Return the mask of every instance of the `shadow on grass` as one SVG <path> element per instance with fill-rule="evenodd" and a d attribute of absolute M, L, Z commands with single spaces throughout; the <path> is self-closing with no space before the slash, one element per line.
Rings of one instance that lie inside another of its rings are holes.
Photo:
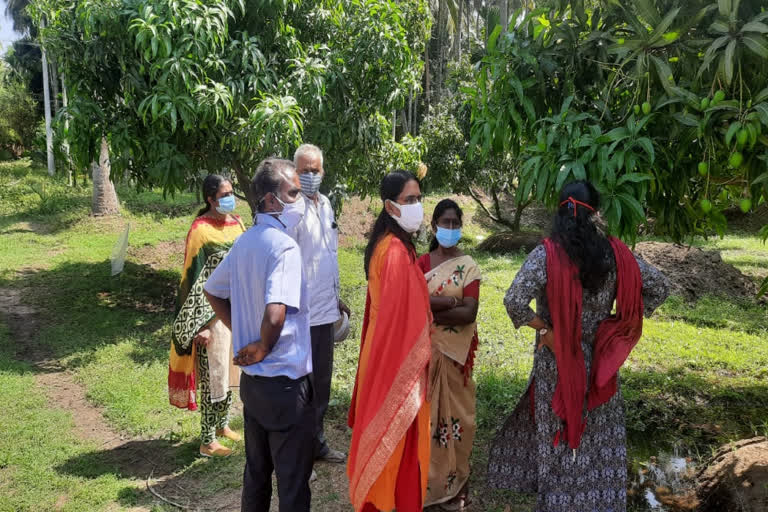
<path fill-rule="evenodd" d="M 682 366 L 660 370 L 637 370 L 626 368 L 621 371 L 629 444 L 665 450 L 681 445 L 704 453 L 728 440 L 746 438 L 768 430 L 768 379 L 755 377 L 752 381 L 742 375 L 734 375 L 711 368 L 706 375 Z"/>
<path fill-rule="evenodd" d="M 135 352 L 135 361 L 139 363 L 167 358 L 167 336 L 157 335 L 157 331 L 169 322 L 174 308 L 178 276 L 176 272 L 153 269 L 149 266 L 127 262 L 121 275 L 111 277 L 109 260 L 99 263 L 63 263 L 49 269 L 26 271 L 22 279 L 0 280 L 0 287 L 22 288 L 23 307 L 34 306 L 38 312 L 34 319 L 35 327 L 27 336 L 19 336 L 16 342 L 16 358 L 41 367 L 46 360 L 68 358 L 67 367 L 78 367 L 89 363 L 94 351 L 101 347 L 134 338 L 139 349 Z"/>
<path fill-rule="evenodd" d="M 118 192 L 123 208 L 134 215 L 149 215 L 156 221 L 162 221 L 167 219 L 188 216 L 194 214 L 201 208 L 201 204 L 195 198 L 193 194 L 188 193 L 178 194 L 174 196 L 164 196 L 162 192 L 154 190 L 140 191 L 124 186 L 118 190 Z"/>
<path fill-rule="evenodd" d="M 71 458 L 55 468 L 58 473 L 89 479 L 93 479 L 106 475 L 113 475 L 117 478 L 146 479 L 152 474 L 154 479 L 170 475 L 186 467 L 198 458 L 199 445 L 196 441 L 180 444 L 166 440 L 156 439 L 130 441 L 112 448 L 84 453 Z"/>

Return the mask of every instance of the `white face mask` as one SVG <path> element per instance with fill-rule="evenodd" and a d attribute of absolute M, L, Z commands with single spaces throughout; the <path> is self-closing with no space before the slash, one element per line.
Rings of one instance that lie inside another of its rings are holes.
<path fill-rule="evenodd" d="M 276 217 L 285 225 L 286 229 L 291 229 L 300 223 L 304 216 L 305 212 L 305 203 L 303 198 L 300 194 L 294 203 L 285 203 L 275 194 L 275 199 L 283 206 L 283 210 Z"/>
<path fill-rule="evenodd" d="M 414 204 L 404 205 L 388 200 L 390 203 L 398 209 L 400 213 L 400 217 L 390 215 L 406 232 L 411 233 L 418 231 L 423 221 L 424 213 L 422 203 L 420 202 Z"/>

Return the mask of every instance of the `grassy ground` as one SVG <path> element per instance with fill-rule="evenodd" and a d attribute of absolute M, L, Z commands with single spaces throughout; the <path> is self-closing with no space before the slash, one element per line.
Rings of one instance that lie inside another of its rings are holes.
<path fill-rule="evenodd" d="M 19 320 L 0 315 L 0 507 L 0 511 L 73 510 L 172 510 L 171 506 L 147 491 L 147 484 L 166 499 L 209 509 L 236 510 L 243 460 L 242 446 L 235 445 L 235 456 L 225 461 L 196 459 L 199 416 L 169 408 L 165 389 L 170 316 L 180 267 L 183 240 L 196 208 L 193 193 L 163 200 L 161 194 L 118 188 L 124 212 L 120 219 L 88 218 L 89 190 L 71 190 L 24 163 L 0 165 L 0 294 L 11 294 L 38 313 L 23 320 L 31 326 L 29 339 L 17 339 Z M 635 463 L 673 447 L 700 459 L 724 441 L 768 432 L 768 318 L 764 307 L 708 296 L 693 305 L 672 297 L 646 325 L 644 337 L 622 373 L 631 451 Z M 474 375 L 478 383 L 479 432 L 473 462 L 477 510 L 530 510 L 528 498 L 486 490 L 482 484 L 487 443 L 526 384 L 532 359 L 532 333 L 513 330 L 502 306 L 502 297 L 525 255 L 494 256 L 472 250 L 478 239 L 489 235 L 487 223 L 469 221 L 465 243 L 484 272 L 479 319 L 481 342 Z M 331 406 L 327 428 L 334 443 L 343 448 L 349 436 L 344 424 L 358 356 L 358 339 L 365 294 L 360 241 L 346 240 L 339 254 L 343 297 L 354 311 L 352 339 L 337 348 Z M 45 364 L 53 364 L 83 389 L 88 401 L 122 440 L 106 445 L 81 429 L 78 412 L 61 407 L 45 384 Z M 757 278 L 768 268 L 768 252 L 754 237 L 736 235 L 697 244 L 722 251 L 724 260 Z M 348 510 L 343 466 L 319 466 L 320 481 L 312 487 L 316 511 Z M 124 273 L 110 278 L 110 252 L 125 223 L 130 224 L 130 249 Z M 233 426 L 241 429 L 242 421 L 235 415 Z M 239 212 L 247 219 L 251 215 L 241 206 Z M 430 197 L 427 212 L 437 200 Z M 376 208 L 363 203 L 359 210 Z M 475 207 L 466 203 L 470 217 Z"/>

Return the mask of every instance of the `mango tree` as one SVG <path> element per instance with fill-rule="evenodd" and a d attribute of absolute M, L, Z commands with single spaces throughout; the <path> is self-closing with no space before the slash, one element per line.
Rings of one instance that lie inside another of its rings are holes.
<path fill-rule="evenodd" d="M 604 194 L 603 211 L 613 232 L 633 240 L 640 225 L 678 241 L 692 234 L 723 233 L 727 223 L 722 211 L 738 206 L 746 213 L 768 198 L 768 62 L 768 15 L 760 3 L 734 0 L 707 1 L 611 2 L 560 2 L 555 9 L 516 13 L 506 35 L 499 26 L 489 39 L 487 53 L 479 65 L 471 95 L 473 148 L 482 159 L 510 155 L 521 164 L 513 170 L 518 203 L 536 199 L 552 205 L 562 185 L 576 179 L 591 179 Z"/>
<path fill-rule="evenodd" d="M 62 115 L 70 119 L 69 138 L 77 163 L 91 162 L 102 135 L 106 135 L 111 151 L 114 176 L 131 176 L 139 186 L 162 186 L 168 193 L 181 190 L 207 172 L 232 171 L 241 191 L 249 197 L 249 177 L 259 159 L 274 154 L 289 156 L 303 139 L 322 145 L 328 156 L 328 168 L 337 180 L 352 190 L 365 192 L 391 165 L 407 163 L 414 169 L 418 161 L 418 144 L 395 142 L 386 114 L 403 106 L 408 91 L 418 86 L 421 67 L 420 57 L 430 22 L 424 2 L 395 2 L 391 0 L 347 0 L 342 2 L 283 0 L 226 0 L 217 2 L 141 0 L 76 0 L 35 0 L 33 10 L 46 14 L 51 26 L 41 36 L 61 56 L 69 86 L 70 106 Z"/>

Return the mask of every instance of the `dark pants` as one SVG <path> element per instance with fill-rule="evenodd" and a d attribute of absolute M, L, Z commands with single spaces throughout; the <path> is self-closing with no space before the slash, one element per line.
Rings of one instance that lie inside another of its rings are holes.
<path fill-rule="evenodd" d="M 330 449 L 324 436 L 324 417 L 329 405 L 333 367 L 333 353 L 334 349 L 333 330 L 333 323 L 311 327 L 312 360 L 313 366 L 312 381 L 314 394 L 315 416 L 315 439 L 314 454 L 316 458 L 326 455 Z"/>
<path fill-rule="evenodd" d="M 272 493 L 272 472 L 276 472 L 280 512 L 309 512 L 311 497 L 309 481 L 313 465 L 314 410 L 311 381 L 307 376 L 295 381 L 286 377 L 255 377 L 242 373 L 240 389 L 245 425 L 245 439 L 246 459 L 241 506 L 241 512 L 269 512 Z"/>

